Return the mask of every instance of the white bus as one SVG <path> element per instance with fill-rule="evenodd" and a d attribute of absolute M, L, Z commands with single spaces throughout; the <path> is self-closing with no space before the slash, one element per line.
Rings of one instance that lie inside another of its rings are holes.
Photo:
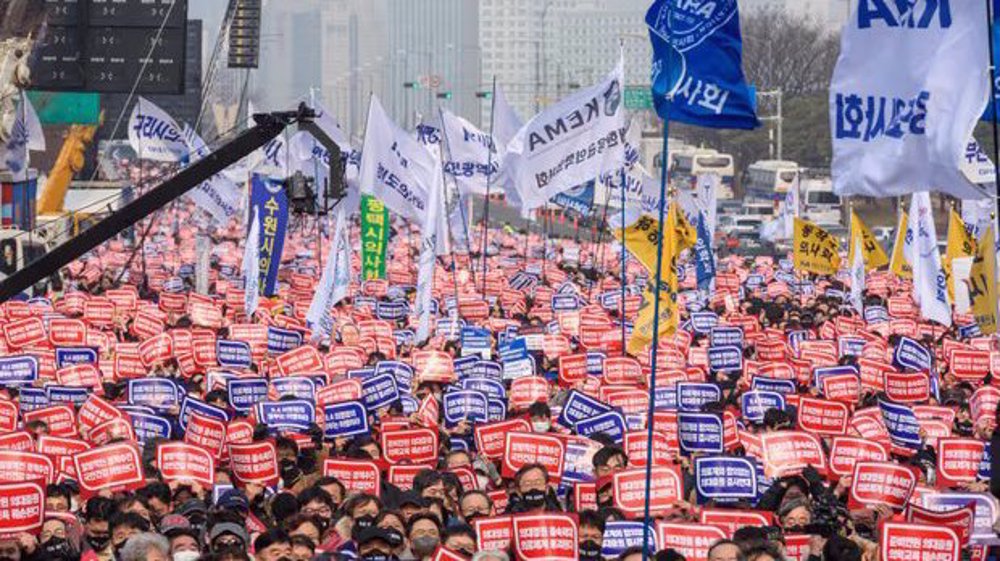
<path fill-rule="evenodd" d="M 832 182 L 830 178 L 812 178 L 801 180 L 800 194 L 803 204 L 804 218 L 817 224 L 836 224 L 841 222 L 842 214 L 842 202 L 840 197 L 834 194 L 832 187 Z"/>
<path fill-rule="evenodd" d="M 699 176 L 713 174 L 720 177 L 720 182 L 716 191 L 717 200 L 728 200 L 734 198 L 733 187 L 734 165 L 732 156 L 710 149 L 693 149 L 689 151 L 678 152 L 673 158 L 673 179 L 679 185 L 690 188 L 695 186 Z"/>
<path fill-rule="evenodd" d="M 750 165 L 748 169 L 745 188 L 745 194 L 748 199 L 770 201 L 782 201 L 789 189 L 795 185 L 799 177 L 800 170 L 797 162 L 773 160 L 762 160 Z"/>

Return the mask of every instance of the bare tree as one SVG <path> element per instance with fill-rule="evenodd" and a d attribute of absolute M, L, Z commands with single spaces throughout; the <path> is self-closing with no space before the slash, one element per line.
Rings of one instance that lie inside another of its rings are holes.
<path fill-rule="evenodd" d="M 741 19 L 744 70 L 748 80 L 760 89 L 780 89 L 787 98 L 814 93 L 827 90 L 839 51 L 839 37 L 828 32 L 811 19 L 797 18 L 782 11 L 767 9 L 744 15 Z"/>

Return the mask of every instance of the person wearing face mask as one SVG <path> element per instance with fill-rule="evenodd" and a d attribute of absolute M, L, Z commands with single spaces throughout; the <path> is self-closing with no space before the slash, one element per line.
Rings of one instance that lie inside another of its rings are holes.
<path fill-rule="evenodd" d="M 584 510 L 579 513 L 578 548 L 580 561 L 600 561 L 602 558 L 601 552 L 603 544 L 603 537 L 605 525 L 605 520 L 595 510 Z"/>
<path fill-rule="evenodd" d="M 160 520 L 160 533 L 168 538 L 170 545 L 170 552 L 172 561 L 195 561 L 200 555 L 201 545 L 200 547 L 199 533 L 190 523 L 187 519 L 179 515 L 169 514 Z"/>
<path fill-rule="evenodd" d="M 402 514 L 396 511 L 387 510 L 382 512 L 376 520 L 376 527 L 383 530 L 388 538 L 392 553 L 401 558 L 413 557 L 407 548 L 405 536 L 406 526 Z"/>
<path fill-rule="evenodd" d="M 167 539 L 161 535 L 149 532 L 142 532 L 131 536 L 122 547 L 117 555 L 118 561 L 169 561 L 169 544 Z"/>
<path fill-rule="evenodd" d="M 392 551 L 392 547 L 390 544 L 390 538 L 384 529 L 376 527 L 371 527 L 362 531 L 357 538 L 358 546 L 358 558 L 364 561 L 395 561 L 399 559 Z"/>
<path fill-rule="evenodd" d="M 538 513 L 546 511 L 558 511 L 562 510 L 554 494 L 548 487 L 549 478 L 546 468 L 540 464 L 527 464 L 519 469 L 514 478 L 514 494 L 510 497 L 507 513 Z"/>
<path fill-rule="evenodd" d="M 133 536 L 142 533 L 148 532 L 150 528 L 148 521 L 138 514 L 134 512 L 121 512 L 113 516 L 109 524 L 112 544 L 112 548 L 116 559 L 121 559 L 121 552 L 128 540 Z"/>
<path fill-rule="evenodd" d="M 254 557 L 255 561 L 291 561 L 291 544 L 289 536 L 285 531 L 278 528 L 272 528 L 258 535 L 254 542 Z"/>
<path fill-rule="evenodd" d="M 39 536 L 39 552 L 46 559 L 50 559 L 54 561 L 79 561 L 80 555 L 78 548 L 70 539 L 68 527 L 65 521 L 58 518 L 50 517 L 45 520 Z"/>
<path fill-rule="evenodd" d="M 407 526 L 407 535 L 414 558 L 423 561 L 428 561 L 441 541 L 441 524 L 438 518 L 428 513 L 423 513 L 413 516 Z"/>
<path fill-rule="evenodd" d="M 460 523 L 446 528 L 442 534 L 442 542 L 444 547 L 463 555 L 467 558 L 471 558 L 476 551 L 476 535 L 474 529 L 466 523 Z"/>
<path fill-rule="evenodd" d="M 531 404 L 528 409 L 528 413 L 533 433 L 548 433 L 551 429 L 551 410 L 547 404 L 539 401 Z"/>
<path fill-rule="evenodd" d="M 493 515 L 493 502 L 485 492 L 477 490 L 471 490 L 464 493 L 459 502 L 459 509 L 462 519 L 467 523 L 471 524 L 476 518 L 485 517 L 489 517 Z"/>
<path fill-rule="evenodd" d="M 116 510 L 114 502 L 110 499 L 103 497 L 93 497 L 87 501 L 84 511 L 84 538 L 85 546 L 82 558 L 100 561 L 109 561 L 114 557 L 110 546 L 111 538 L 109 522 Z"/>

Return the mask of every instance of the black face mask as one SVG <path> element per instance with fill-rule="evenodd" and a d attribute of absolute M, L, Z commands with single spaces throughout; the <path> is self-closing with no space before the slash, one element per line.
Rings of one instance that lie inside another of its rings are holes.
<path fill-rule="evenodd" d="M 298 458 L 298 466 L 302 473 L 309 474 L 315 471 L 317 462 L 315 455 L 311 453 L 300 454 Z"/>
<path fill-rule="evenodd" d="M 386 534 L 389 539 L 389 545 L 394 548 L 399 546 L 403 544 L 404 538 L 403 534 L 397 530 L 393 528 L 384 528 L 383 530 Z"/>
<path fill-rule="evenodd" d="M 397 556 L 393 554 L 389 554 L 378 551 L 368 553 L 360 557 L 364 561 L 394 561 L 399 560 Z"/>
<path fill-rule="evenodd" d="M 356 539 L 360 533 L 362 531 L 373 526 L 375 522 L 376 517 L 369 515 L 365 515 L 357 518 L 354 521 L 352 529 L 352 536 Z"/>
<path fill-rule="evenodd" d="M 71 561 L 79 558 L 78 554 L 71 545 L 65 538 L 53 537 L 41 545 L 46 559 L 53 559 L 63 561 Z"/>
<path fill-rule="evenodd" d="M 596 542 L 592 540 L 588 540 L 579 543 L 579 558 L 582 560 L 596 560 L 601 559 L 601 546 Z"/>
<path fill-rule="evenodd" d="M 288 458 L 280 460 L 279 465 L 279 471 L 281 479 L 287 486 L 297 481 L 301 477 L 302 473 L 298 466 L 296 464 L 295 460 L 287 459 Z"/>
<path fill-rule="evenodd" d="M 526 492 L 522 496 L 525 504 L 529 507 L 538 507 L 545 504 L 546 495 L 544 491 L 538 490 L 531 490 Z"/>
<path fill-rule="evenodd" d="M 86 539 L 90 546 L 96 551 L 100 551 L 104 550 L 110 541 L 110 535 L 103 535 L 101 536 L 87 536 Z"/>

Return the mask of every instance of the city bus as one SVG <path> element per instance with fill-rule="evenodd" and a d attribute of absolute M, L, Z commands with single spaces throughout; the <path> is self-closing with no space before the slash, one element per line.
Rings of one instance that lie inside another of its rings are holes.
<path fill-rule="evenodd" d="M 746 198 L 751 200 L 772 201 L 778 202 L 784 200 L 786 193 L 798 182 L 800 170 L 797 162 L 773 160 L 762 160 L 750 165 L 747 171 L 745 190 Z"/>
<path fill-rule="evenodd" d="M 711 149 L 697 148 L 676 153 L 673 157 L 673 180 L 678 185 L 689 187 L 693 187 L 700 175 L 714 174 L 720 177 L 720 182 L 716 191 L 717 200 L 731 200 L 734 196 L 733 188 L 734 166 L 733 156 Z"/>

